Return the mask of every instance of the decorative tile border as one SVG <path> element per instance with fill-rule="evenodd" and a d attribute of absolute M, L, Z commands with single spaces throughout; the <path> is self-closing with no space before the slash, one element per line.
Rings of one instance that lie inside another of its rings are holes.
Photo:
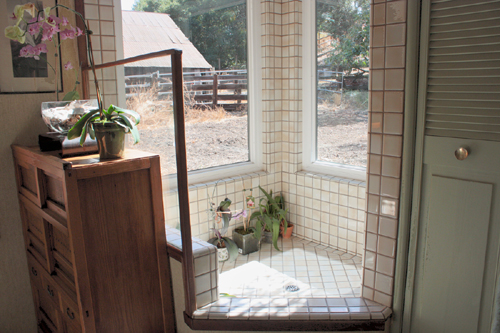
<path fill-rule="evenodd" d="M 298 299 L 274 298 L 223 298 L 216 302 L 201 308 L 194 312 L 193 319 L 227 319 L 250 320 L 358 320 L 382 319 L 385 320 L 391 316 L 392 310 L 388 307 L 377 303 L 373 301 L 358 297 L 356 298 L 320 298 Z"/>

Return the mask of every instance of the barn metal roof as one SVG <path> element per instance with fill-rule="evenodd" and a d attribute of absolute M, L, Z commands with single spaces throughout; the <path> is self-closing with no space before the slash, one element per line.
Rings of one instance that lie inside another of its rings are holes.
<path fill-rule="evenodd" d="M 182 49 L 183 53 L 182 59 L 184 68 L 212 68 L 202 55 L 183 33 L 168 14 L 147 12 L 131 11 L 122 11 L 124 58 L 136 56 L 152 52 L 173 48 L 177 48 Z M 127 67 L 171 67 L 170 57 L 161 57 L 128 64 Z"/>

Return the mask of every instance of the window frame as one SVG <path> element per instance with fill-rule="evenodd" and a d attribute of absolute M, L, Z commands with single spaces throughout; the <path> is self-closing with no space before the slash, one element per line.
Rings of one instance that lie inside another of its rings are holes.
<path fill-rule="evenodd" d="M 316 56 L 317 52 L 316 13 L 316 0 L 315 0 L 311 6 L 303 6 L 303 57 L 303 124 L 302 128 L 303 156 L 302 166 L 304 171 L 324 174 L 344 178 L 366 181 L 367 167 L 354 166 L 337 163 L 318 160 L 317 155 L 317 69 L 317 60 Z"/>
<path fill-rule="evenodd" d="M 262 112 L 261 93 L 262 80 L 261 39 L 261 25 L 260 4 L 260 0 L 246 0 L 247 12 L 247 53 L 248 93 L 248 109 L 247 113 L 248 129 L 248 137 L 249 159 L 248 161 L 205 168 L 188 172 L 188 179 L 189 185 L 203 183 L 223 178 L 233 177 L 238 175 L 251 173 L 263 170 L 262 151 Z M 172 189 L 177 187 L 177 173 L 172 174 L 163 175 L 162 180 L 165 185 Z"/>

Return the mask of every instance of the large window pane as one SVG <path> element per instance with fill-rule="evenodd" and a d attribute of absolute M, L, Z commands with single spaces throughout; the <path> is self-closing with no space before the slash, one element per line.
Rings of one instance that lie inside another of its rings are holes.
<path fill-rule="evenodd" d="M 355 166 L 366 167 L 367 159 L 368 90 L 369 60 L 369 12 L 370 4 L 368 0 L 326 0 L 317 2 L 316 10 L 317 54 L 317 110 L 316 119 L 317 129 L 316 152 L 317 160 Z"/>
<path fill-rule="evenodd" d="M 215 0 L 187 0 L 174 2 L 151 0 L 143 0 L 136 3 L 132 12 L 128 11 L 123 12 L 124 48 L 126 57 L 171 48 L 182 48 L 183 54 L 187 154 L 189 171 L 249 161 L 247 110 L 248 106 L 247 43 L 247 7 L 245 1 Z M 141 113 L 143 118 L 139 128 L 142 141 L 133 148 L 160 153 L 163 174 L 176 173 L 173 122 L 171 96 L 171 76 L 170 59 L 161 59 L 139 62 L 125 66 L 127 106 Z M 149 11 L 144 14 L 137 11 Z"/>

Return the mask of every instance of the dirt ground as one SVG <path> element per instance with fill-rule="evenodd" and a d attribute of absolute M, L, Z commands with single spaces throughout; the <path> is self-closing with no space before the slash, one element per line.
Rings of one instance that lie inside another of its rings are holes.
<path fill-rule="evenodd" d="M 188 170 L 196 170 L 209 167 L 246 161 L 248 160 L 247 119 L 246 113 L 229 114 L 226 118 L 215 121 L 207 121 L 190 123 L 186 123 L 186 134 L 188 166 Z M 368 115 L 366 111 L 357 111 L 350 107 L 335 107 L 322 105 L 318 110 L 318 156 L 320 160 L 360 166 L 365 166 L 367 159 L 366 153 L 367 145 L 367 125 Z M 139 144 L 128 147 L 159 153 L 161 157 L 162 174 L 175 173 L 175 152 L 173 127 L 158 125 L 154 128 L 140 129 L 141 140 Z"/>

